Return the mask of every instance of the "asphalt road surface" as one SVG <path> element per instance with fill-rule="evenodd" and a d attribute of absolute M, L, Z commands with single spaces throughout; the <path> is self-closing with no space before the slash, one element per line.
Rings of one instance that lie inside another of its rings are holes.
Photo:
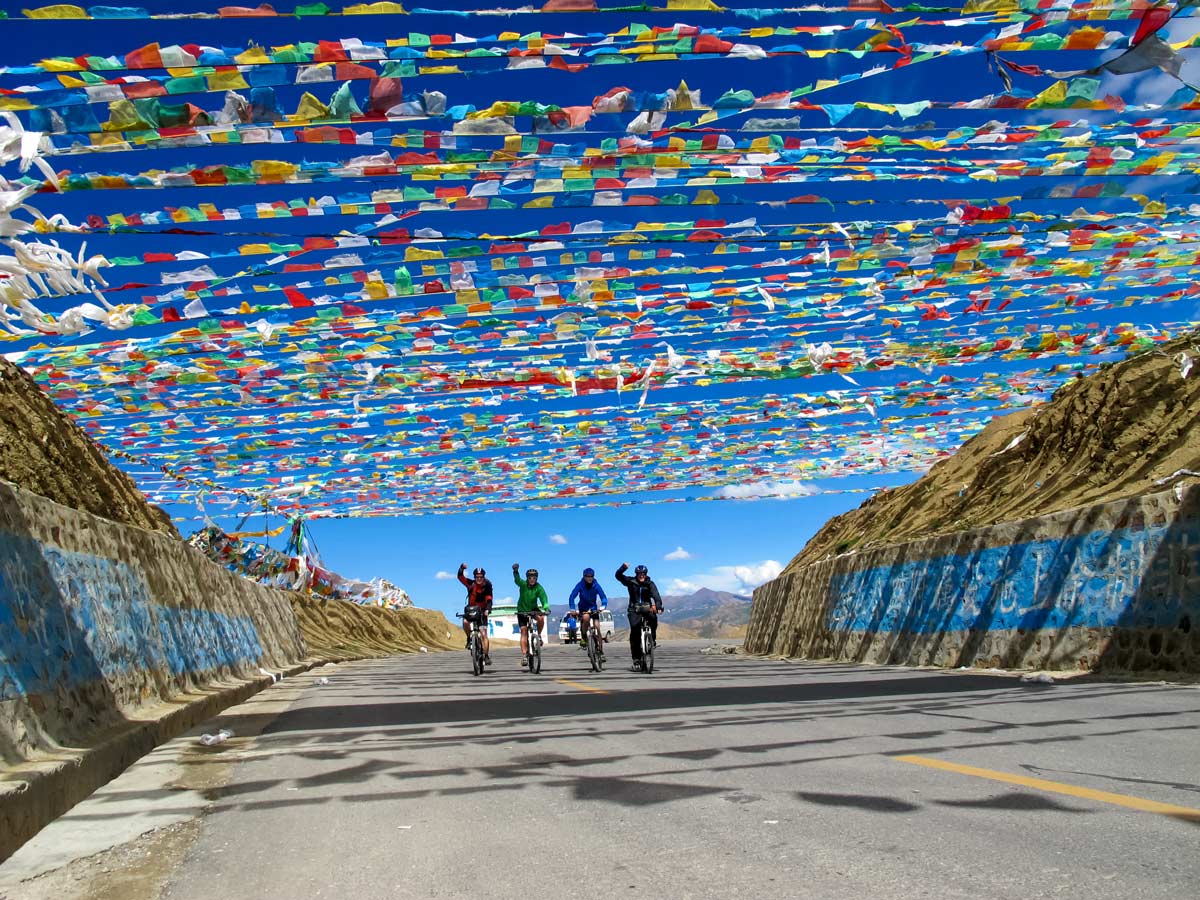
<path fill-rule="evenodd" d="M 493 670 L 473 678 L 465 652 L 406 656 L 318 670 L 290 685 L 292 701 L 266 717 L 232 710 L 222 717 L 240 736 L 221 749 L 228 771 L 191 812 L 196 829 L 162 877 L 161 896 L 175 900 L 512 897 L 819 898 L 1173 898 L 1194 896 L 1200 879 L 1200 686 L 1078 681 L 1043 686 L 1003 675 L 771 661 L 701 653 L 704 641 L 662 644 L 655 675 L 628 672 L 628 648 L 612 648 L 610 671 L 594 676 L 577 647 L 548 647 L 543 675 L 524 674 L 515 650 L 497 650 Z M 110 785 L 123 803 L 180 805 L 169 791 L 124 786 Z M 112 827 L 123 808 L 99 795 L 86 815 L 94 828 Z"/>

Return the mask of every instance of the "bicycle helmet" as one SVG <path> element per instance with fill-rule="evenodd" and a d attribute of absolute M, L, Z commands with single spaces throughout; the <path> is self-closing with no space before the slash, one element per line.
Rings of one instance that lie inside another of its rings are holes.
<path fill-rule="evenodd" d="M 585 577 L 594 577 L 595 573 L 593 569 L 589 567 L 584 569 L 582 575 Z"/>
<path fill-rule="evenodd" d="M 635 569 L 635 576 L 648 575 L 648 568 L 644 565 L 638 565 Z"/>
<path fill-rule="evenodd" d="M 527 579 L 531 577 L 535 578 L 539 575 L 538 570 L 531 568 L 526 570 L 525 575 Z"/>
<path fill-rule="evenodd" d="M 477 577 L 486 575 L 485 569 L 478 567 L 473 570 L 473 575 Z"/>

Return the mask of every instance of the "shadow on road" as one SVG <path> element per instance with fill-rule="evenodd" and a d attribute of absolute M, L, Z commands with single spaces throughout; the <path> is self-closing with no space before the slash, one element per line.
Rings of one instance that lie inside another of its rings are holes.
<path fill-rule="evenodd" d="M 436 797 L 505 795 L 537 788 L 562 788 L 576 801 L 639 808 L 716 795 L 736 806 L 762 800 L 751 791 L 765 773 L 780 769 L 819 773 L 823 765 L 891 755 L 1054 745 L 1127 735 L 1146 740 L 1195 729 L 1196 704 L 1128 713 L 1129 704 L 1162 691 L 1157 687 L 1093 683 L 1071 685 L 1071 715 L 1061 716 L 1063 695 L 1005 677 L 832 665 L 798 666 L 784 663 L 676 658 L 676 670 L 651 677 L 607 673 L 593 682 L 613 693 L 596 694 L 519 672 L 515 652 L 496 653 L 497 666 L 512 665 L 477 680 L 462 671 L 456 654 L 399 665 L 385 660 L 348 669 L 273 721 L 240 760 L 269 764 L 250 767 L 232 783 L 209 793 L 216 810 L 288 810 L 338 803 L 381 803 Z M 1030 793 L 1016 791 L 982 799 L 918 801 L 870 794 L 803 791 L 790 794 L 800 803 L 894 815 L 939 805 L 996 811 L 1081 813 L 1087 811 Z M 325 766 L 313 774 L 274 777 L 270 762 L 286 755 Z M 777 736 L 786 728 L 784 740 L 752 740 L 765 731 Z M 717 729 L 724 729 L 721 745 L 705 745 Z M 1110 711 L 1109 696 L 1125 701 L 1123 711 Z M 653 748 L 639 753 L 617 750 L 641 743 Z"/>
<path fill-rule="evenodd" d="M 902 813 L 911 812 L 921 809 L 919 805 L 889 797 L 858 794 L 848 794 L 797 792 L 796 797 L 802 801 L 827 806 L 847 807 L 876 812 L 893 813 Z"/>
<path fill-rule="evenodd" d="M 367 728 L 381 725 L 470 723 L 576 716 L 583 710 L 592 715 L 718 707 L 746 708 L 764 704 L 811 704 L 902 696 L 934 697 L 939 695 L 976 693 L 985 689 L 1013 691 L 1014 679 L 994 677 L 955 678 L 935 673 L 921 673 L 899 677 L 839 681 L 826 679 L 765 684 L 694 687 L 657 687 L 666 680 L 654 675 L 654 687 L 589 696 L 585 708 L 578 693 L 568 692 L 488 696 L 489 681 L 483 678 L 473 700 L 456 701 L 415 699 L 401 702 L 357 703 L 343 710 L 336 725 L 341 728 Z M 328 710 L 323 707 L 293 709 L 283 715 L 268 729 L 268 733 L 320 730 L 329 726 Z"/>

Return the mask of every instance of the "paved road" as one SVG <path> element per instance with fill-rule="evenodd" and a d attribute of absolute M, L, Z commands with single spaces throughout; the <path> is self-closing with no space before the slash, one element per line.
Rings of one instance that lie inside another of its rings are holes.
<path fill-rule="evenodd" d="M 1200 874 L 1200 687 L 1075 682 L 1050 686 L 1022 684 L 1014 678 L 951 672 L 776 662 L 700 654 L 701 642 L 662 645 L 659 672 L 649 677 L 622 671 L 590 676 L 577 648 L 549 647 L 545 674 L 522 674 L 515 650 L 497 651 L 495 671 L 472 678 L 465 653 L 412 656 L 341 666 L 328 686 L 292 685 L 297 698 L 252 741 L 231 741 L 228 782 L 207 792 L 209 808 L 162 894 L 174 900 L 252 898 L 609 897 L 726 898 L 753 893 L 755 897 L 887 898 L 1192 897 Z"/>

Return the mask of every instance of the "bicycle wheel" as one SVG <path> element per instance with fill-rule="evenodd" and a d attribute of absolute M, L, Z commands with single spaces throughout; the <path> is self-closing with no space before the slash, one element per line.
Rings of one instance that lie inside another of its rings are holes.
<path fill-rule="evenodd" d="M 605 664 L 605 658 L 604 654 L 603 641 L 598 631 L 593 633 L 596 649 L 597 671 L 603 671 Z"/>
<path fill-rule="evenodd" d="M 643 625 L 641 635 L 641 648 L 642 652 L 640 664 L 643 673 L 651 673 L 653 664 L 653 643 L 651 637 L 651 632 L 648 626 Z"/>
<path fill-rule="evenodd" d="M 535 634 L 530 636 L 530 670 L 532 674 L 540 674 L 541 668 L 541 641 L 539 636 Z"/>
<path fill-rule="evenodd" d="M 600 672 L 599 657 L 599 652 L 596 643 L 594 633 L 589 629 L 586 635 L 588 657 L 592 672 Z"/>
<path fill-rule="evenodd" d="M 482 675 L 484 668 L 484 656 L 482 647 L 482 643 L 477 635 L 473 638 L 471 651 L 473 674 L 476 676 Z"/>

